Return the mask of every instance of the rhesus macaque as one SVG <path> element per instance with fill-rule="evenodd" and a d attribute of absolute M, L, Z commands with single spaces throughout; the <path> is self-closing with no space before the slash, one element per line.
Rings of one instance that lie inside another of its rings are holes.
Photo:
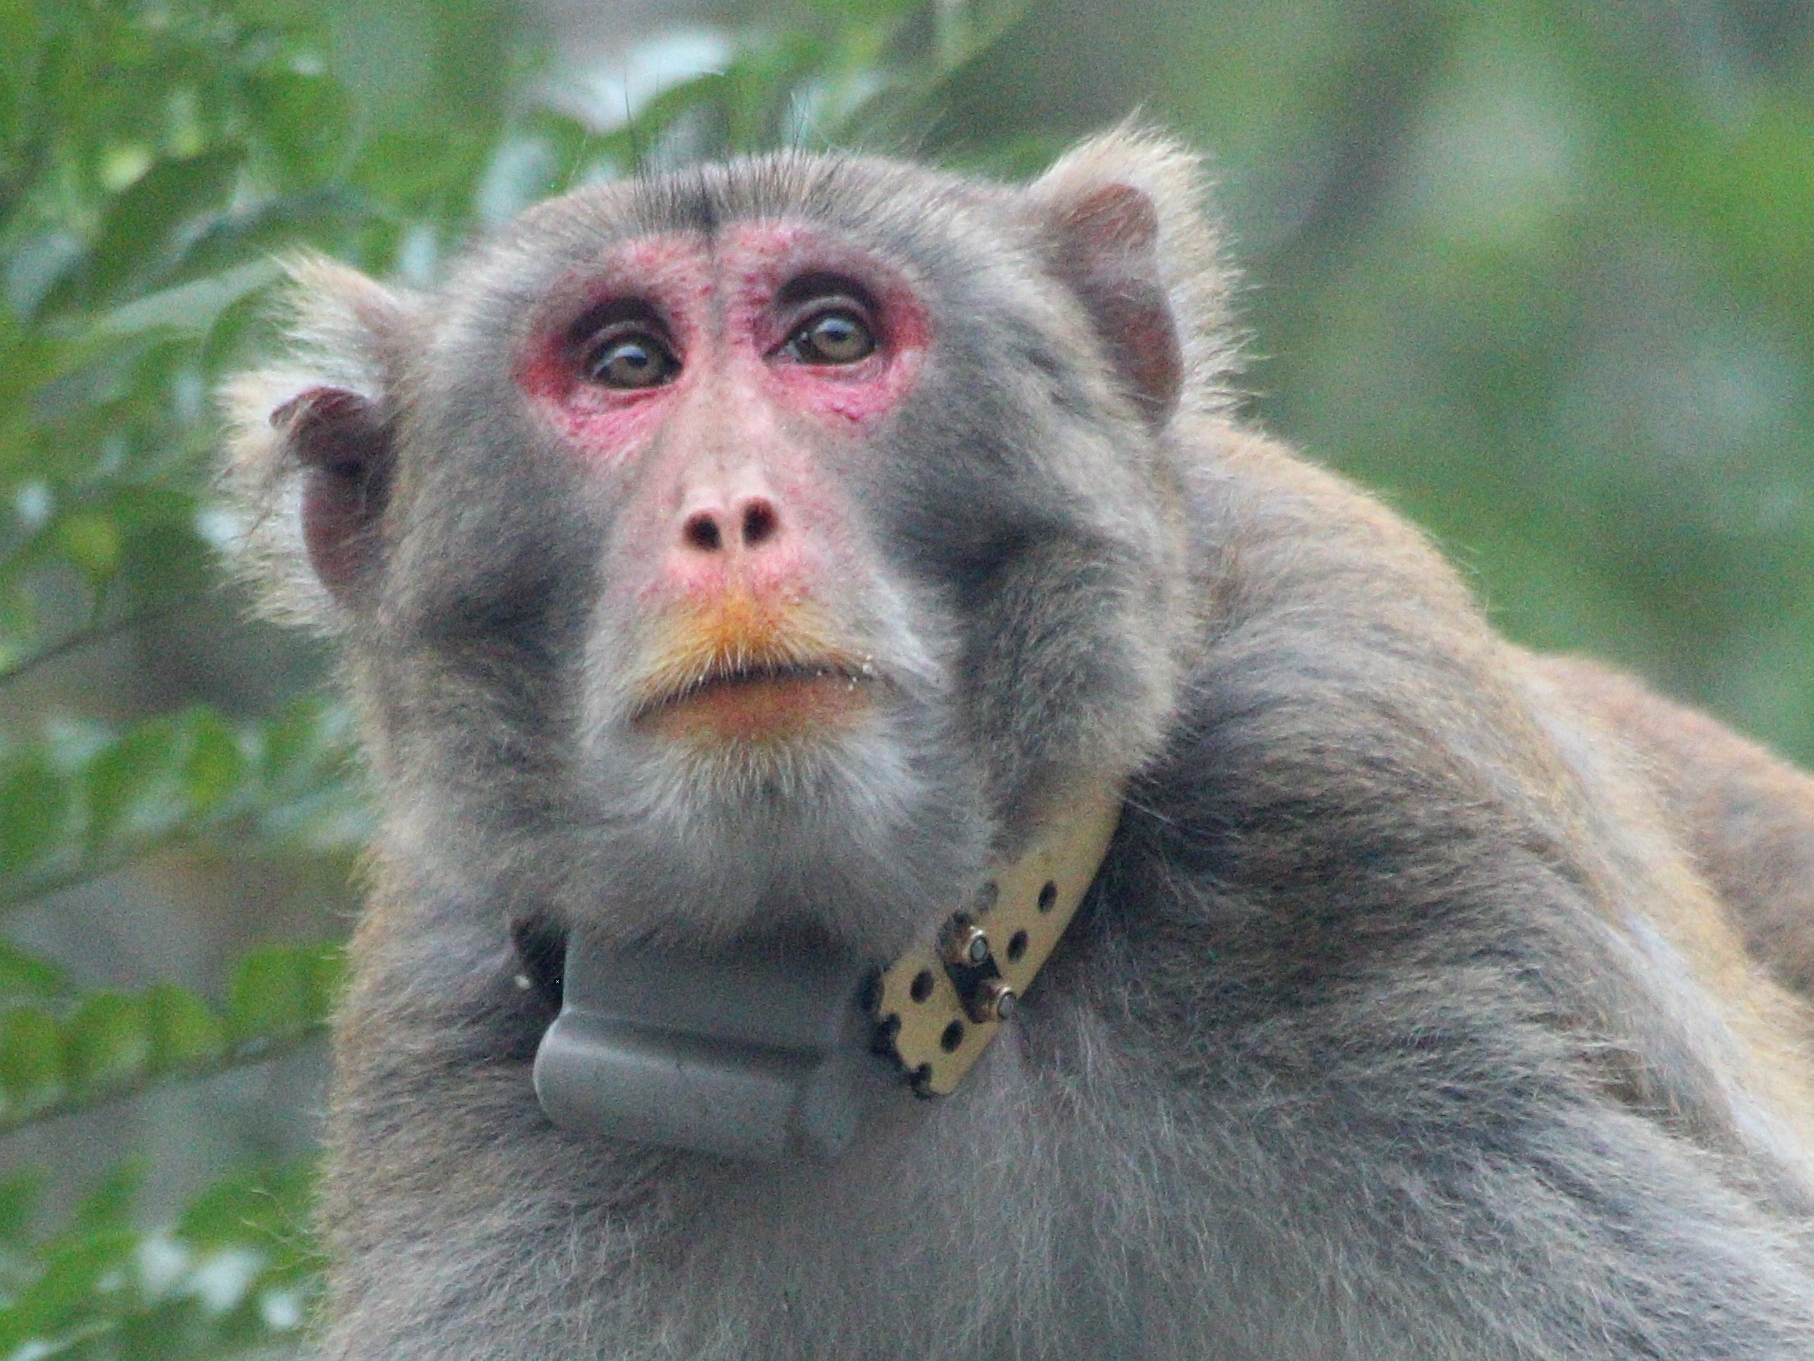
<path fill-rule="evenodd" d="M 1814 1102 L 1800 999 L 1813 976 L 1814 783 L 1719 729 L 1595 668 L 1537 660 L 1498 639 L 1422 536 L 1368 496 L 1238 423 L 1227 393 L 1226 278 L 1188 153 L 1126 130 L 1088 142 L 1024 188 L 870 158 L 784 154 L 583 190 L 530 210 L 427 294 L 401 294 L 321 260 L 295 266 L 292 358 L 234 384 L 229 486 L 245 510 L 245 562 L 272 610 L 339 636 L 384 818 L 338 1037 L 322 1220 L 332 1262 L 323 1347 L 333 1361 L 1144 1358 L 1693 1359 L 1814 1357 Z M 845 959 L 880 969 L 935 940 L 975 1028 L 984 986 L 994 1040 L 942 1096 L 871 989 L 879 1081 L 838 1148 L 757 1158 L 696 1151 L 692 1119 L 734 1143 L 735 1121 L 679 1111 L 673 1140 L 550 1120 L 531 1074 L 579 940 L 597 955 L 724 982 L 694 989 L 699 1007 L 735 1009 L 739 975 Z M 1118 789 L 1106 854 L 1084 856 L 1082 908 L 1010 1019 L 1006 967 L 1026 938 L 971 948 L 961 910 L 1087 789 Z"/>

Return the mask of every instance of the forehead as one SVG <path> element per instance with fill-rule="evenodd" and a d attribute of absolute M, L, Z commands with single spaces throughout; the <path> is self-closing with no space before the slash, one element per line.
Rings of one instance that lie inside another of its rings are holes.
<path fill-rule="evenodd" d="M 1003 197 L 1000 189 L 923 168 L 866 158 L 783 154 L 695 168 L 659 177 L 640 177 L 554 200 L 526 214 L 520 225 L 529 232 L 548 231 L 550 235 L 605 230 L 631 234 L 679 232 L 715 239 L 730 225 L 755 220 L 794 220 L 818 223 L 907 248 L 920 239 L 963 228 Z"/>
<path fill-rule="evenodd" d="M 782 154 L 608 184 L 575 192 L 529 210 L 467 262 L 450 282 L 447 320 L 458 330 L 463 319 L 496 333 L 497 324 L 535 307 L 557 283 L 613 258 L 635 258 L 622 248 L 641 239 L 686 239 L 710 253 L 750 238 L 753 224 L 763 224 L 775 243 L 796 231 L 855 250 L 874 252 L 927 288 L 959 296 L 1012 245 L 1018 228 L 1009 190 L 922 168 L 863 158 Z"/>

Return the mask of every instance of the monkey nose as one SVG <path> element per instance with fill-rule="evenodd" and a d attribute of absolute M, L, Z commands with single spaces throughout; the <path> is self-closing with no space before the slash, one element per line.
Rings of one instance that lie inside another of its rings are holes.
<path fill-rule="evenodd" d="M 782 525 L 779 511 L 770 497 L 758 494 L 751 494 L 735 498 L 728 504 L 696 507 L 684 516 L 681 525 L 681 541 L 685 548 L 699 554 L 733 553 L 739 550 L 754 551 L 779 537 Z"/>

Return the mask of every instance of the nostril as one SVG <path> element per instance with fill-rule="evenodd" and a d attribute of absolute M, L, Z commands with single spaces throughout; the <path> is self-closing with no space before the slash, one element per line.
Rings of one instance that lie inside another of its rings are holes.
<path fill-rule="evenodd" d="M 751 547 L 757 546 L 774 536 L 779 530 L 778 514 L 770 503 L 763 500 L 749 502 L 744 510 L 742 531 L 744 544 Z"/>
<path fill-rule="evenodd" d="M 683 538 L 689 546 L 706 552 L 716 552 L 722 547 L 722 535 L 715 518 L 708 513 L 701 512 L 688 518 L 683 525 Z"/>

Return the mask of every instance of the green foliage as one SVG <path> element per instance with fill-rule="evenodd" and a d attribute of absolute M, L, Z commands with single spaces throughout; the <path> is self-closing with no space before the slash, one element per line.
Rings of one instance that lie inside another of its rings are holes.
<path fill-rule="evenodd" d="M 449 140 L 409 150 L 388 129 L 356 130 L 348 93 L 325 71 L 334 35 L 305 7 L 40 2 L 0 7 L 0 507 L 0 686 L 39 678 L 47 664 L 185 608 L 215 587 L 204 492 L 213 430 L 206 395 L 255 328 L 257 291 L 276 275 L 264 253 L 305 243 L 385 269 L 411 226 L 437 214 L 449 233 L 465 228 L 463 210 L 504 115 L 496 97 Z M 44 711 L 35 734 L 0 730 L 0 911 L 117 870 L 159 847 L 181 842 L 235 855 L 349 851 L 365 836 L 343 712 L 315 699 L 258 719 L 230 721 L 203 704 L 109 723 L 82 714 L 80 692 Z M 207 1357 L 267 1346 L 298 1334 L 312 1289 L 302 1171 L 268 1167 L 216 1186 L 174 1226 L 147 1233 L 134 1226 L 124 1180 L 41 1242 L 18 1187 L 0 1195 L 0 1356 Z M 267 1060 L 319 1035 L 331 1003 L 339 955 L 332 943 L 257 948 L 233 969 L 220 1004 L 168 980 L 136 992 L 79 990 L 64 967 L 0 945 L 0 1132 L 175 1082 Z"/>
<path fill-rule="evenodd" d="M 135 1176 L 126 1169 L 80 1207 L 68 1231 L 34 1244 L 26 1231 L 32 1195 L 29 1181 L 0 1184 L 0 1284 L 10 1301 L 0 1313 L 0 1354 L 12 1358 L 57 1356 L 92 1361 L 168 1359 L 186 1361 L 237 1354 L 298 1333 L 314 1290 L 312 1259 L 306 1229 L 308 1186 L 306 1169 L 293 1168 L 279 1174 L 226 1178 L 190 1207 L 175 1225 L 152 1232 L 140 1231 L 131 1220 Z"/>
<path fill-rule="evenodd" d="M 266 946 L 245 956 L 232 974 L 225 1013 L 216 1012 L 204 999 L 173 983 L 159 983 L 135 995 L 100 990 L 75 998 L 65 987 L 49 998 L 8 1005 L 0 1015 L 0 1133 L 30 1122 L 134 1093 L 156 1082 L 213 1073 L 247 1063 L 264 1061 L 315 1036 L 324 1024 L 338 979 L 340 953 L 334 946 Z"/>
<path fill-rule="evenodd" d="M 156 846 L 178 838 L 318 850 L 358 844 L 366 830 L 365 818 L 347 796 L 349 735 L 343 710 L 308 700 L 266 720 L 230 725 L 211 709 L 199 707 L 149 718 L 120 734 L 93 723 L 60 720 L 45 738 L 0 760 L 0 910 L 115 869 Z"/>

